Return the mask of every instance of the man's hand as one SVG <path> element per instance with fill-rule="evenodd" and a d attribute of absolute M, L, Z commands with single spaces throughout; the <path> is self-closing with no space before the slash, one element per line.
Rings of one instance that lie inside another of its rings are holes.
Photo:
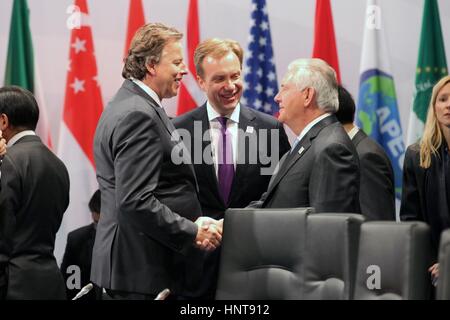
<path fill-rule="evenodd" d="M 433 278 L 438 278 L 439 276 L 439 264 L 437 263 L 433 265 L 427 270 L 431 273 L 431 274 Z"/>
<path fill-rule="evenodd" d="M 203 250 L 208 251 L 212 251 L 219 247 L 222 239 L 223 219 L 219 221 L 208 217 L 200 217 L 195 222 L 198 226 L 197 236 L 195 240 L 198 247 Z"/>
<path fill-rule="evenodd" d="M 2 139 L 2 132 L 0 129 L 0 156 L 2 156 L 6 154 L 6 141 L 3 137 Z"/>

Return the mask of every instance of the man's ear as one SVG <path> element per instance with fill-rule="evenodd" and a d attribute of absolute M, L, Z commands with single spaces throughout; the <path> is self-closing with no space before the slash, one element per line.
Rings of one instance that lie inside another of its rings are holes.
<path fill-rule="evenodd" d="M 202 79 L 198 74 L 197 76 L 197 82 L 202 91 L 206 92 L 206 84 L 204 79 Z"/>
<path fill-rule="evenodd" d="M 147 63 L 146 66 L 148 72 L 151 76 L 155 76 L 156 74 L 156 64 L 152 62 L 151 63 Z"/>
<path fill-rule="evenodd" d="M 9 120 L 7 115 L 5 114 L 0 114 L 0 130 L 4 132 L 9 126 Z"/>
<path fill-rule="evenodd" d="M 307 107 L 311 106 L 315 98 L 316 94 L 315 88 L 309 87 L 307 88 L 306 88 L 304 92 L 305 96 L 304 104 L 306 108 Z"/>

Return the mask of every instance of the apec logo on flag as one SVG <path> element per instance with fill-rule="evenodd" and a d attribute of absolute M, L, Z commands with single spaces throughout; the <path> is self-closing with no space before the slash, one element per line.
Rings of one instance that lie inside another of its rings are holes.
<path fill-rule="evenodd" d="M 390 159 L 395 173 L 395 183 L 396 197 L 400 199 L 401 193 L 403 159 L 404 161 L 405 148 L 399 114 L 398 111 L 394 82 L 391 76 L 379 70 L 374 69 L 363 73 L 361 81 L 358 105 L 357 119 L 357 125 L 368 135 L 380 144 L 384 148 Z"/>

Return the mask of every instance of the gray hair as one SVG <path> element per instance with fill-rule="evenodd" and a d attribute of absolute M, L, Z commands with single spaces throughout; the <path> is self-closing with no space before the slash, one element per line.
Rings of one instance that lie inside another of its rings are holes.
<path fill-rule="evenodd" d="M 325 112 L 335 113 L 339 110 L 338 87 L 336 73 L 333 68 L 324 61 L 320 59 L 297 59 L 290 64 L 286 75 L 284 81 L 294 83 L 300 91 L 309 87 L 314 88 L 317 96 L 316 101 L 319 108 Z"/>

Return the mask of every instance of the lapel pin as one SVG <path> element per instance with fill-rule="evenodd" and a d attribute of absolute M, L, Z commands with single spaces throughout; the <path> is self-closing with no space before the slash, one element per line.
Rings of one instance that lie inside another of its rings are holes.
<path fill-rule="evenodd" d="M 248 133 L 252 134 L 254 131 L 254 127 L 248 126 L 246 130 L 246 133 Z"/>
<path fill-rule="evenodd" d="M 299 156 L 300 154 L 301 156 L 304 151 L 305 150 L 304 147 L 301 147 L 299 151 L 298 152 Z"/>

